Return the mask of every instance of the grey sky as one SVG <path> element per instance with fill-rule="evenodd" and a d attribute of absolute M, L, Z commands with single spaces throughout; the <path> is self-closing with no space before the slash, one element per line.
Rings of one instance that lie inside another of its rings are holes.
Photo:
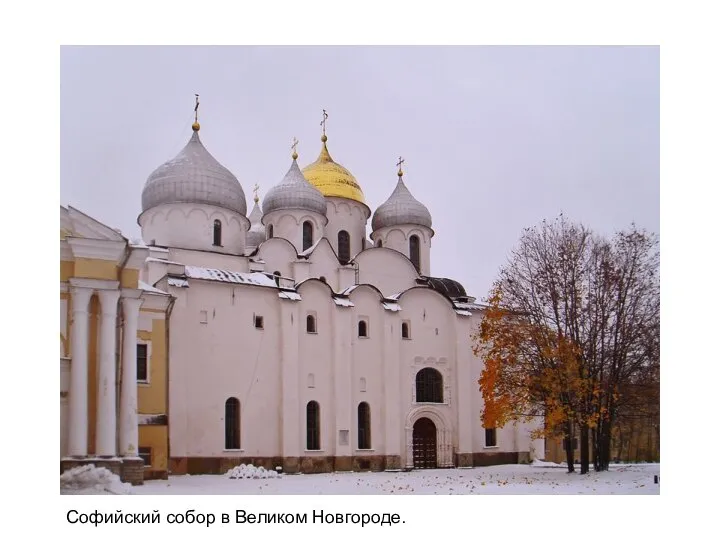
<path fill-rule="evenodd" d="M 432 275 L 457 279 L 481 299 L 524 228 L 562 213 L 606 235 L 633 222 L 659 234 L 659 47 L 134 47 L 116 47 L 63 47 L 61 54 L 61 203 L 77 208 L 133 237 L 141 236 L 136 222 L 144 180 L 156 167 L 179 152 L 190 137 L 195 93 L 200 94 L 200 137 L 210 152 L 239 178 L 251 210 L 253 184 L 260 184 L 260 197 L 284 176 L 291 162 L 291 139 L 297 136 L 300 167 L 316 160 L 320 147 L 322 109 L 328 110 L 328 147 L 334 159 L 349 169 L 359 182 L 373 211 L 395 189 L 397 156 L 403 155 L 406 185 L 430 210 L 436 234 L 432 250 Z"/>

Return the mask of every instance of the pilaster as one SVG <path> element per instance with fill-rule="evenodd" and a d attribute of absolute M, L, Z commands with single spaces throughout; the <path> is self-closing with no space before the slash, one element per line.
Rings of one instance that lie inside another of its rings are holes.
<path fill-rule="evenodd" d="M 143 298 L 122 297 L 123 323 L 122 372 L 120 403 L 120 455 L 124 457 L 133 457 L 138 455 L 138 428 L 137 405 L 137 335 L 139 311 L 143 302 Z"/>

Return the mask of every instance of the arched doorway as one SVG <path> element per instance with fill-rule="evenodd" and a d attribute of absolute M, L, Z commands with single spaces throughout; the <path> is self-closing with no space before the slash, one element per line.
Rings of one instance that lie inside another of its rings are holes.
<path fill-rule="evenodd" d="M 413 424 L 413 464 L 414 468 L 437 468 L 437 430 L 433 421 L 426 417 L 421 417 Z"/>

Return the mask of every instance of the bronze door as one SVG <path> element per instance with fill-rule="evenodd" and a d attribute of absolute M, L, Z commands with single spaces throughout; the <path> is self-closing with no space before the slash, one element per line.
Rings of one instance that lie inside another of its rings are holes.
<path fill-rule="evenodd" d="M 437 433 L 435 425 L 429 418 L 420 418 L 415 423 L 413 429 L 413 464 L 415 468 L 437 468 Z"/>

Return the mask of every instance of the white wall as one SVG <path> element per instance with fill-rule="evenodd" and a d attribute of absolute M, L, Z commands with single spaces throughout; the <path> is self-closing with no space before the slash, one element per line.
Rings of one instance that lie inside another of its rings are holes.
<path fill-rule="evenodd" d="M 384 295 L 388 296 L 399 293 L 417 285 L 416 280 L 419 276 L 414 267 L 408 259 L 393 250 L 384 248 L 371 248 L 358 255 L 355 261 L 359 269 L 359 283 L 371 283 L 381 290 Z"/>
<path fill-rule="evenodd" d="M 362 251 L 362 241 L 366 237 L 367 221 L 368 217 L 366 207 L 355 201 L 347 199 L 332 197 L 326 197 L 327 203 L 327 216 L 328 222 L 325 228 L 325 236 L 329 241 L 336 253 L 338 253 L 338 235 L 339 231 L 344 230 L 348 232 L 350 236 L 350 257 L 352 258 Z"/>
<path fill-rule="evenodd" d="M 138 220 L 141 227 L 143 241 L 148 245 L 156 245 L 239 255 L 244 253 L 247 232 L 249 228 L 249 220 L 241 214 L 222 208 L 203 204 L 173 203 L 154 207 L 143 213 Z M 219 220 L 222 225 L 222 246 L 213 246 L 214 220 Z"/>
<path fill-rule="evenodd" d="M 182 289 L 180 293 L 186 295 L 185 301 L 176 303 L 171 320 L 171 399 L 170 418 L 171 448 L 174 456 L 271 456 L 280 454 L 280 400 L 279 343 L 277 292 L 271 289 L 192 280 L 188 289 Z M 224 451 L 224 403 L 229 396 L 238 398 L 241 405 L 241 445 L 244 452 Z M 253 322 L 253 314 L 264 316 L 264 330 L 255 329 Z M 207 312 L 207 324 L 202 323 L 201 311 Z M 235 287 L 235 299 L 231 296 Z"/>

